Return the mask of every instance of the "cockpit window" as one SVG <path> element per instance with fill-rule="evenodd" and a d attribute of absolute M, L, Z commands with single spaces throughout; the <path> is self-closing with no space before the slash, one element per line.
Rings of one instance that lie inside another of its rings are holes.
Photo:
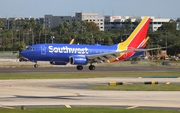
<path fill-rule="evenodd" d="M 36 49 L 34 48 L 28 47 L 27 50 L 35 51 L 34 50 Z"/>

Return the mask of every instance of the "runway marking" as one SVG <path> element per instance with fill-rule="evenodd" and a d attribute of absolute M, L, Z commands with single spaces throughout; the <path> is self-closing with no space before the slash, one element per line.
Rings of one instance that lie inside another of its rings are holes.
<path fill-rule="evenodd" d="M 128 82 L 124 82 L 124 84 L 128 85 L 132 85 L 133 83 Z"/>
<path fill-rule="evenodd" d="M 16 109 L 15 108 L 6 106 L 0 105 L 0 108 L 12 109 Z"/>
<path fill-rule="evenodd" d="M 9 84 L 0 84 L 0 87 L 44 87 L 48 88 L 52 86 L 49 85 L 23 85 Z"/>
<path fill-rule="evenodd" d="M 0 84 L 0 87 L 12 87 L 16 85 L 8 84 Z"/>
<path fill-rule="evenodd" d="M 127 109 L 131 109 L 139 107 L 140 106 L 132 106 L 130 107 L 125 108 Z"/>
<path fill-rule="evenodd" d="M 68 108 L 73 108 L 69 105 L 65 105 L 67 109 Z"/>

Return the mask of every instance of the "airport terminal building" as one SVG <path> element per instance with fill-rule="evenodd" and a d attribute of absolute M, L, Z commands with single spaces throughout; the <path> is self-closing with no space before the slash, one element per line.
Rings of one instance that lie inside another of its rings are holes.
<path fill-rule="evenodd" d="M 21 21 L 25 21 L 27 22 L 33 19 L 36 21 L 36 24 L 41 24 L 47 29 L 51 29 L 57 26 L 62 23 L 67 22 L 71 23 L 71 24 L 76 21 L 78 22 L 85 21 L 92 22 L 96 23 L 99 27 L 100 31 L 105 31 L 113 29 L 121 29 L 122 27 L 127 25 L 131 27 L 130 28 L 132 31 L 136 26 L 142 19 L 145 16 L 123 16 L 125 17 L 119 16 L 104 16 L 100 17 L 99 18 L 98 13 L 92 12 L 84 13 L 86 12 L 79 12 L 75 13 L 75 16 L 58 16 L 48 15 L 44 15 L 44 18 L 23 18 L 19 17 L 5 18 L 0 18 L 0 20 L 5 24 L 3 25 L 7 26 L 7 29 L 19 29 L 19 24 Z M 150 31 L 156 31 L 160 26 L 166 22 L 170 22 L 170 19 L 162 18 L 155 18 L 154 16 L 150 16 L 151 18 L 151 22 L 149 28 Z M 176 22 L 177 30 L 180 29 L 179 26 L 179 22 Z M 11 23 L 14 23 L 14 25 L 12 28 Z"/>

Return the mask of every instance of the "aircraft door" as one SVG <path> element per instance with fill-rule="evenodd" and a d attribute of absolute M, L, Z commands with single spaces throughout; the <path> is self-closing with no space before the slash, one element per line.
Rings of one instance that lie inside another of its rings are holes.
<path fill-rule="evenodd" d="M 41 46 L 41 54 L 44 55 L 46 54 L 46 47 L 45 46 Z"/>

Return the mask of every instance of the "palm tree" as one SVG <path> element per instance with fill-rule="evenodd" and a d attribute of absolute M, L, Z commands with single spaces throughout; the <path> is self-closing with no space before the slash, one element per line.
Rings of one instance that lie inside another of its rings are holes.
<path fill-rule="evenodd" d="M 4 26 L 4 24 L 1 20 L 0 23 L 0 31 Z"/>
<path fill-rule="evenodd" d="M 74 32 L 76 32 L 80 26 L 80 22 L 75 21 L 75 22 L 72 23 L 72 27 Z"/>
<path fill-rule="evenodd" d="M 85 20 L 83 21 L 81 21 L 81 31 L 82 33 L 86 31 L 88 22 Z"/>
<path fill-rule="evenodd" d="M 10 29 L 14 29 L 15 24 L 14 21 L 11 21 L 10 24 Z"/>
<path fill-rule="evenodd" d="M 1 20 L 0 23 L 0 34 L 2 29 L 4 26 L 4 24 Z"/>
<path fill-rule="evenodd" d="M 32 18 L 29 23 L 30 23 L 30 27 L 32 30 L 33 31 L 36 27 L 36 22 L 34 18 Z"/>
<path fill-rule="evenodd" d="M 60 23 L 58 27 L 59 29 L 59 33 L 61 37 L 62 34 L 63 29 L 64 31 L 64 24 Z"/>
<path fill-rule="evenodd" d="M 71 25 L 69 22 L 65 22 L 63 23 L 65 30 L 65 34 L 67 34 L 69 32 Z"/>
<path fill-rule="evenodd" d="M 34 18 L 32 18 L 29 23 L 30 23 L 30 26 L 32 38 L 31 40 L 33 46 L 34 43 L 34 32 L 33 31 L 35 30 L 36 26 L 36 22 Z"/>
<path fill-rule="evenodd" d="M 40 25 L 40 24 L 36 26 L 36 30 L 38 33 L 38 43 L 40 43 L 40 42 L 41 38 L 40 40 L 41 34 L 41 33 L 43 30 L 43 25 Z"/>
<path fill-rule="evenodd" d="M 0 40 L 1 38 L 1 32 L 3 26 L 4 28 L 4 25 L 2 21 L 0 21 Z M 3 45 L 3 41 L 2 39 L 1 46 Z"/>
<path fill-rule="evenodd" d="M 28 23 L 24 20 L 21 20 L 21 22 L 19 22 L 19 27 L 23 29 L 27 28 L 26 27 L 26 23 Z"/>

